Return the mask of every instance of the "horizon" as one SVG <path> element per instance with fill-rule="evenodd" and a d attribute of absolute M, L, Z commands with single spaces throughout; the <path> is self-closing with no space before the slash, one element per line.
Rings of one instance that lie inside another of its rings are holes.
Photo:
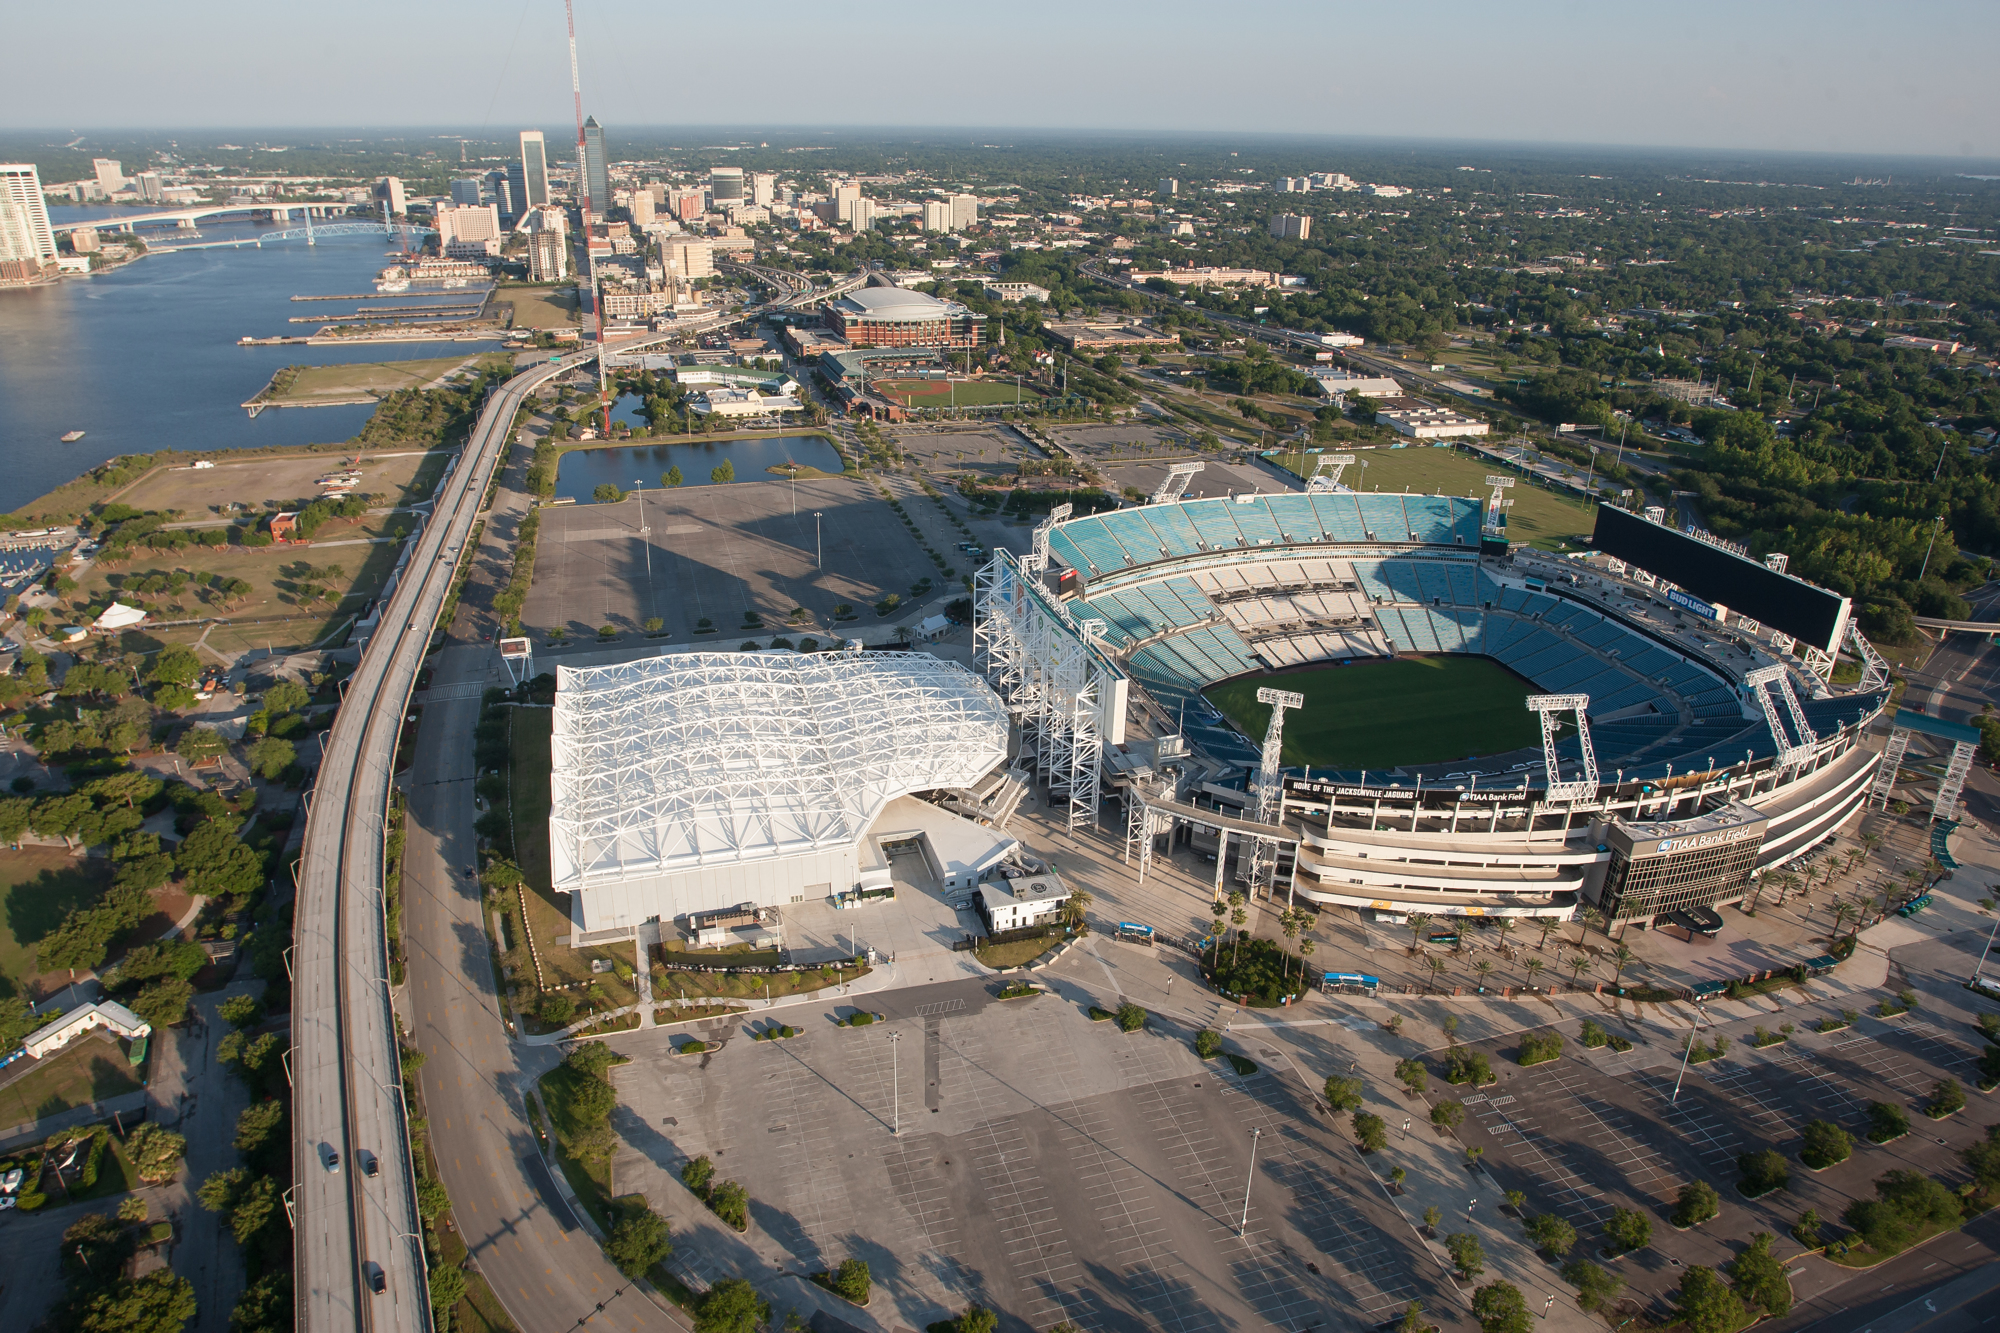
<path fill-rule="evenodd" d="M 633 0 L 606 0 L 577 10 L 577 43 L 585 110 L 608 126 L 791 129 L 833 134 L 904 132 L 1166 137 L 1291 135 L 1361 141 L 1571 150 L 1773 154 L 1979 162 L 2000 159 L 2000 105 L 1983 65 L 2000 34 L 2000 6 L 1952 0 L 1926 7 L 1924 24 L 1880 25 L 1880 9 L 1849 0 L 1803 8 L 1742 9 L 1707 0 L 1679 8 L 1669 28 L 1636 11 L 1581 11 L 1561 0 L 1528 0 L 1503 12 L 1465 0 L 1442 0 L 1413 28 L 1401 12 L 1280 0 L 1250 21 L 1217 26 L 1212 13 L 1184 3 L 1148 6 L 1116 0 L 1080 11 L 1031 0 L 1000 30 L 969 16 L 937 15 L 918 25 L 842 21 L 805 6 L 784 10 L 753 45 L 722 13 L 658 10 Z M 131 0 L 106 0 L 93 41 L 88 115 L 63 116 L 77 89 L 71 68 L 28 64 L 0 92 L 0 122 L 23 134 L 294 132 L 317 128 L 295 110 L 301 99 L 383 110 L 341 128 L 363 132 L 572 124 L 568 53 L 562 17 L 552 4 L 506 17 L 452 2 L 413 11 L 378 0 L 356 0 L 333 28 L 310 16 L 219 0 L 201 25 Z M 908 125 L 913 78 L 934 69 L 938 87 L 971 90 L 917 126 Z M 791 45 L 814 53 L 808 78 L 772 79 Z M 162 82 L 161 69 L 227 68 L 227 78 Z M 823 121 L 837 79 L 843 122 Z M 317 61 L 289 57 L 309 43 Z M 772 114 L 744 117 L 746 103 Z"/>

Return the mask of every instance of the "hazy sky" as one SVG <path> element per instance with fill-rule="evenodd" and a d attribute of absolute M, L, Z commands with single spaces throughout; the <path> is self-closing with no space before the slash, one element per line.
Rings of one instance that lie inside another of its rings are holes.
<path fill-rule="evenodd" d="M 608 125 L 951 125 L 1264 132 L 2000 157 L 2000 98 L 1990 64 L 2000 43 L 1997 0 L 1601 3 L 1572 0 L 1438 0 L 1359 4 L 1286 0 L 1240 5 L 1161 0 L 1019 0 L 996 7 L 778 0 L 746 5 L 635 0 L 576 0 L 585 107 Z M 12 128 L 430 126 L 472 129 L 572 123 L 563 11 L 559 0 L 345 0 L 338 4 L 288 4 L 265 0 L 96 0 L 61 59 L 12 61 L 0 86 L 0 123 Z"/>

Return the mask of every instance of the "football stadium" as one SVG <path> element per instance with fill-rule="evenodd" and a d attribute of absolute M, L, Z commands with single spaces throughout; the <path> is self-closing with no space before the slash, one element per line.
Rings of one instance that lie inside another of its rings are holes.
<path fill-rule="evenodd" d="M 1886 669 L 1852 623 L 1848 601 L 1711 538 L 1674 532 L 1657 511 L 1644 518 L 1602 509 L 1590 564 L 1509 551 L 1501 500 L 1340 489 L 1336 478 L 1305 493 L 1185 500 L 1171 479 L 1149 505 L 1049 522 L 1030 556 L 982 576 L 981 631 L 996 685 L 1024 721 L 1024 756 L 1059 794 L 1089 790 L 1075 752 L 1086 739 L 1105 752 L 1100 779 L 1125 808 L 1128 846 L 1141 868 L 1170 844 L 1212 856 L 1218 881 L 1388 916 L 1569 916 L 1592 906 L 1611 924 L 1661 918 L 1705 930 L 1717 905 L 1743 899 L 1759 874 L 1826 839 L 1868 799 L 1880 756 L 1861 742 L 1886 701 Z M 1106 739 L 1111 684 L 1131 702 L 1128 732 Z M 1828 682 L 1843 651 L 1861 664 L 1860 684 L 1837 694 Z"/>

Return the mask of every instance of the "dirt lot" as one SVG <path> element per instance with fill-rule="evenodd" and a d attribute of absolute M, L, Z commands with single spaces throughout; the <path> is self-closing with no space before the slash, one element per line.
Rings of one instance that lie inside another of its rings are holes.
<path fill-rule="evenodd" d="M 495 305 L 507 305 L 513 312 L 512 326 L 516 328 L 552 328 L 574 325 L 578 318 L 578 303 L 575 288 L 502 288 L 493 298 Z"/>
<path fill-rule="evenodd" d="M 257 507 L 291 502 L 317 495 L 316 479 L 340 468 L 347 458 L 362 457 L 358 490 L 392 497 L 384 503 L 398 505 L 429 497 L 446 455 L 411 451 L 390 453 L 258 457 L 217 461 L 212 468 L 196 469 L 185 464 L 162 470 L 132 486 L 119 501 L 143 510 L 181 510 L 188 522 L 232 517 L 231 503 Z"/>

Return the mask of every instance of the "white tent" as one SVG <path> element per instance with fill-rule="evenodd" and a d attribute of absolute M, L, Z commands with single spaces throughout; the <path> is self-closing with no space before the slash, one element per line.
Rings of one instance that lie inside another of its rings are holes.
<path fill-rule="evenodd" d="M 96 628 L 104 630 L 116 630 L 128 628 L 144 622 L 147 617 L 147 613 L 137 608 L 115 602 L 94 621 Z"/>

